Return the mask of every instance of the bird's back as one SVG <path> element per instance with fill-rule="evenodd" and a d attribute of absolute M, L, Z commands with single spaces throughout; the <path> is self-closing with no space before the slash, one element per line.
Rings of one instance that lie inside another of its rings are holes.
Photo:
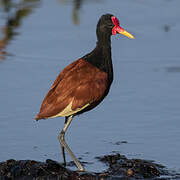
<path fill-rule="evenodd" d="M 89 106 L 97 104 L 103 99 L 107 91 L 108 87 L 108 78 L 107 74 L 83 59 L 80 59 L 75 61 L 71 64 L 66 67 L 58 76 L 51 87 L 49 91 L 45 97 L 41 106 L 39 114 L 35 118 L 36 120 L 41 119 L 50 118 L 60 116 L 68 116 L 74 114 L 79 113 Z"/>

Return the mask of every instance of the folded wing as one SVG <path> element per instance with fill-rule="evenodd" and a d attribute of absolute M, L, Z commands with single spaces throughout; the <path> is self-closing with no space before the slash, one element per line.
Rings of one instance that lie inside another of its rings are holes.
<path fill-rule="evenodd" d="M 68 66 L 61 72 L 54 82 L 44 99 L 39 113 L 34 119 L 38 119 L 51 118 L 59 116 L 67 116 L 75 114 L 81 111 L 87 107 L 101 100 L 105 95 L 107 88 L 107 74 L 89 63 L 83 59 L 79 59 Z"/>

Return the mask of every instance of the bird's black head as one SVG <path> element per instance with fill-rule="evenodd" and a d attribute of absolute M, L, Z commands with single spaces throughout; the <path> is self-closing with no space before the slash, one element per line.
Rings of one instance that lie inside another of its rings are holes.
<path fill-rule="evenodd" d="M 119 20 L 114 15 L 110 14 L 104 14 L 106 15 L 102 15 L 98 22 L 97 27 L 97 31 L 96 29 L 97 35 L 98 37 L 105 36 L 107 36 L 116 35 L 117 33 L 122 34 L 130 38 L 134 38 L 133 36 L 122 28 L 120 26 Z"/>
<path fill-rule="evenodd" d="M 114 26 L 114 25 L 111 18 L 114 16 L 111 14 L 104 14 L 106 15 L 102 15 L 98 22 L 97 27 L 97 34 L 106 34 L 110 36 L 112 33 L 112 29 Z"/>

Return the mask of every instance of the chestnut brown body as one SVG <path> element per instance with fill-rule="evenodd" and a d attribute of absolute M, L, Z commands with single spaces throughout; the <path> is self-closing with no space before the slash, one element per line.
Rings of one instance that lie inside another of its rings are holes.
<path fill-rule="evenodd" d="M 51 87 L 49 91 L 45 97 L 41 106 L 39 114 L 35 117 L 36 120 L 54 117 L 59 114 L 72 102 L 72 114 L 68 114 L 68 116 L 74 114 L 74 112 L 79 113 L 83 112 L 87 109 L 89 110 L 99 104 L 105 96 L 108 89 L 109 88 L 108 83 L 107 73 L 104 72 L 91 64 L 85 60 L 81 59 L 75 61 L 71 64 L 66 67 L 58 76 Z M 77 108 L 82 110 L 76 112 Z M 85 105 L 88 105 L 83 109 L 82 109 Z"/>

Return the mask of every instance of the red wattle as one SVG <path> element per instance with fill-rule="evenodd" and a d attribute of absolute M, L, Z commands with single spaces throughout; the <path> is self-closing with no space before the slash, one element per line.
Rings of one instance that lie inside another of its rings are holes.
<path fill-rule="evenodd" d="M 114 16 L 112 17 L 111 18 L 114 25 L 115 25 L 112 30 L 112 35 L 116 35 L 117 32 L 121 32 L 125 30 L 119 26 L 119 20 Z"/>

